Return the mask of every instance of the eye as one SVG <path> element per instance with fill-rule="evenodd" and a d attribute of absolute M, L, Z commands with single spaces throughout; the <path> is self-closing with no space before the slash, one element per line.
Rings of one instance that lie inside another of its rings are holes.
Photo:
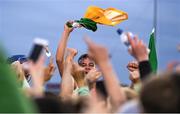
<path fill-rule="evenodd" d="M 88 66 L 84 63 L 80 64 L 81 68 L 82 67 Z"/>
<path fill-rule="evenodd" d="M 90 63 L 89 65 L 90 67 L 94 67 L 94 63 Z"/>

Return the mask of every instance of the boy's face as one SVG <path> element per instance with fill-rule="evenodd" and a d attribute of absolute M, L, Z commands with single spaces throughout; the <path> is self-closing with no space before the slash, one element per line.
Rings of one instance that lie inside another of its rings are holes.
<path fill-rule="evenodd" d="M 84 68 L 85 74 L 86 74 L 91 70 L 95 68 L 95 64 L 94 61 L 88 58 L 83 58 L 85 59 L 82 59 L 79 65 Z"/>

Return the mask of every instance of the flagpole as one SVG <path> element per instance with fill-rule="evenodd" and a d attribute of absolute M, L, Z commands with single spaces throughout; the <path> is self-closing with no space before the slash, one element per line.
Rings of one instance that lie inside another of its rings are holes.
<path fill-rule="evenodd" d="M 154 32 L 155 40 L 156 42 L 157 35 L 157 31 L 156 33 L 157 29 L 157 0 L 154 0 L 154 15 L 153 24 L 155 31 Z"/>

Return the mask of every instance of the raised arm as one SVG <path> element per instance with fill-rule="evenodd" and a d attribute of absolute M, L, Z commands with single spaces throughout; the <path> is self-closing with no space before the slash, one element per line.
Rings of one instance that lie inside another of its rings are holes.
<path fill-rule="evenodd" d="M 62 76 L 63 72 L 64 57 L 67 44 L 70 33 L 73 31 L 73 28 L 69 28 L 65 23 L 64 27 L 64 31 L 63 32 L 60 40 L 58 46 L 56 53 L 56 61 L 58 68 L 59 71 L 61 76 Z"/>
<path fill-rule="evenodd" d="M 131 47 L 129 50 L 129 53 L 138 61 L 139 65 L 140 78 L 143 79 L 147 78 L 147 77 L 151 72 L 152 74 L 152 70 L 150 65 L 149 60 L 147 49 L 147 48 L 144 42 L 138 38 L 138 36 L 133 37 L 135 38 L 130 38 L 132 37 L 128 34 L 128 39 L 130 43 Z"/>
<path fill-rule="evenodd" d="M 78 51 L 72 48 L 67 48 L 67 54 L 64 64 L 63 75 L 62 77 L 60 91 L 61 89 L 60 96 L 61 97 L 65 99 L 67 99 L 71 98 L 73 92 L 74 86 L 74 80 L 71 74 L 73 65 L 73 60 L 75 55 L 76 55 L 77 52 Z"/>
<path fill-rule="evenodd" d="M 119 85 L 119 84 L 116 73 L 114 71 L 109 59 L 108 52 L 106 48 L 102 46 L 96 44 L 89 39 L 86 39 L 86 43 L 87 43 L 89 49 L 89 53 L 88 53 L 94 60 L 99 67 L 103 75 L 108 94 L 110 97 L 113 109 L 111 110 L 116 111 L 122 103 L 124 103 L 125 99 L 125 95 L 123 91 Z"/>

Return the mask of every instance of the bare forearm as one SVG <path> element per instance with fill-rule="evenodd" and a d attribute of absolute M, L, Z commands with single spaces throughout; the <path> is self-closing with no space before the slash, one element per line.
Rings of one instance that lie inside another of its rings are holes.
<path fill-rule="evenodd" d="M 113 69 L 111 63 L 107 61 L 108 62 L 103 62 L 100 64 L 99 65 L 104 77 L 105 83 L 107 90 L 108 93 L 111 98 L 111 100 L 115 108 L 114 108 L 115 110 L 124 102 L 125 98 L 123 91 L 120 87 L 116 74 Z"/>
<path fill-rule="evenodd" d="M 63 72 L 62 74 L 63 69 L 63 65 L 64 59 L 65 51 L 67 44 L 68 38 L 70 33 L 65 31 L 64 31 L 60 40 L 58 46 L 56 54 L 56 62 L 58 66 L 59 71 L 61 74 L 62 76 Z"/>
<path fill-rule="evenodd" d="M 74 85 L 72 77 L 70 73 L 68 72 L 64 72 L 62 78 L 61 85 L 61 89 L 60 96 L 64 98 L 68 98 L 72 96 Z"/>

